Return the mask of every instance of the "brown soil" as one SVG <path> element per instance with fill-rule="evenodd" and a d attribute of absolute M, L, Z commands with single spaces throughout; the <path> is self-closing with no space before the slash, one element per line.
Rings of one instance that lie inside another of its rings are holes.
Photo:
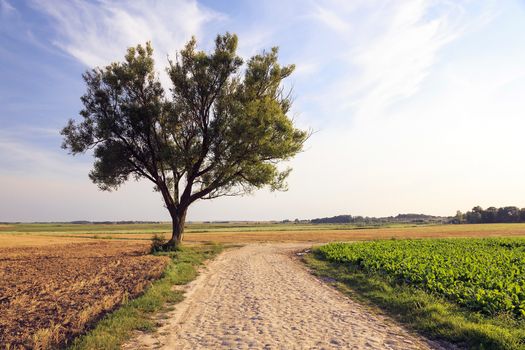
<path fill-rule="evenodd" d="M 82 332 L 105 313 L 120 304 L 124 298 L 137 296 L 154 279 L 160 276 L 167 263 L 167 258 L 145 255 L 146 245 L 109 242 L 94 242 L 92 243 L 75 243 L 37 247 L 0 248 L 0 337 L 1 348 L 21 349 L 59 347 L 63 345 L 74 336 Z"/>

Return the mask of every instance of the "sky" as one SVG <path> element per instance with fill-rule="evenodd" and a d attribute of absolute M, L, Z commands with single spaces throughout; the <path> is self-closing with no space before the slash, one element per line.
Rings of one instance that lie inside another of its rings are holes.
<path fill-rule="evenodd" d="M 287 193 L 262 190 L 248 196 L 196 202 L 189 210 L 188 220 L 262 220 L 303 219 L 346 214 L 369 216 L 387 216 L 405 213 L 452 215 L 458 210 L 465 211 L 475 206 L 525 206 L 525 1 L 441 0 L 388 1 L 378 0 L 197 1 L 187 0 L 85 1 L 75 0 L 0 0 L 0 221 L 139 220 L 166 220 L 170 218 L 159 195 L 147 181 L 130 182 L 115 192 L 102 192 L 87 178 L 93 159 L 89 154 L 73 157 L 62 150 L 59 132 L 69 118 L 78 118 L 85 86 L 80 75 L 88 69 L 122 59 L 126 48 L 151 40 L 162 85 L 170 87 L 164 69 L 168 61 L 194 34 L 201 49 L 211 50 L 216 35 L 228 31 L 239 35 L 239 54 L 245 59 L 274 46 L 280 46 L 280 62 L 298 67 L 286 84 L 293 88 L 294 104 L 291 113 L 298 127 L 314 131 L 302 153 L 285 165 L 293 167 Z"/>

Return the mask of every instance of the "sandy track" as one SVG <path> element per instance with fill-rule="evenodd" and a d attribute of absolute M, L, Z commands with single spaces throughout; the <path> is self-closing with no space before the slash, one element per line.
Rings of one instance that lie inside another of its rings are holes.
<path fill-rule="evenodd" d="M 290 257 L 290 251 L 301 248 L 298 244 L 255 244 L 222 253 L 190 286 L 185 299 L 169 316 L 166 322 L 155 335 L 140 335 L 125 348 L 200 349 L 330 349 L 336 348 L 353 349 L 430 349 L 439 347 L 417 336 L 413 335 L 383 316 L 373 314 L 365 307 L 349 299 L 309 274 L 304 267 Z"/>

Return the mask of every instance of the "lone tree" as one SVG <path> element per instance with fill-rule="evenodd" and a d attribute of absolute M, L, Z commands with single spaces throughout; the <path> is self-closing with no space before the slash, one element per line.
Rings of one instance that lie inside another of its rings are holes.
<path fill-rule="evenodd" d="M 281 82 L 293 72 L 294 66 L 281 66 L 278 62 L 278 49 L 274 48 L 250 59 L 242 75 L 239 71 L 244 61 L 236 55 L 237 36 L 227 33 L 216 37 L 214 52 L 197 51 L 194 37 L 178 54 L 175 61 L 170 61 L 167 69 L 172 85 L 169 93 L 165 92 L 154 69 L 153 50 L 151 44 L 129 48 L 123 62 L 114 62 L 104 68 L 96 68 L 83 74 L 88 89 L 81 99 L 85 108 L 80 112 L 82 121 L 70 120 L 60 133 L 64 136 L 62 147 L 74 155 L 93 149 L 95 161 L 89 176 L 100 189 L 109 191 L 117 189 L 131 177 L 137 180 L 145 178 L 154 183 L 154 189 L 160 192 L 172 219 L 172 236 L 167 245 L 176 246 L 182 241 L 187 208 L 196 200 L 239 195 L 267 186 L 274 190 L 286 190 L 285 180 L 291 169 L 280 171 L 277 166 L 278 162 L 288 159 L 300 152 L 308 133 L 295 127 L 287 114 L 292 102 L 288 94 L 284 93 Z"/>

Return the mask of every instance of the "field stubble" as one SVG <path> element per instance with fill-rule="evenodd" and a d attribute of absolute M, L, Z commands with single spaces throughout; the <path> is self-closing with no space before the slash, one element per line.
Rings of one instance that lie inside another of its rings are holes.
<path fill-rule="evenodd" d="M 3 310 L 0 314 L 0 343 L 4 348 L 19 349 L 33 348 L 40 349 L 62 346 L 74 336 L 82 332 L 105 313 L 117 307 L 120 303 L 141 293 L 150 282 L 161 275 L 169 259 L 165 257 L 146 255 L 147 245 L 109 242 L 92 242 L 30 247 L 0 248 L 0 306 Z"/>

